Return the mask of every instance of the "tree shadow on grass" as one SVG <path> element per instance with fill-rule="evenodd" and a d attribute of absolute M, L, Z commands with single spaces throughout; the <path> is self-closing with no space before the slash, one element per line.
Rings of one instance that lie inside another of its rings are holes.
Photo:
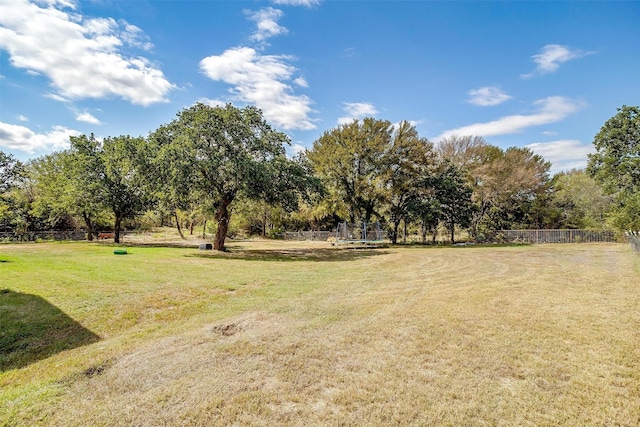
<path fill-rule="evenodd" d="M 0 372 L 23 367 L 63 351 L 100 341 L 100 337 L 87 329 L 41 297 L 0 288 Z"/>
<path fill-rule="evenodd" d="M 390 252 L 379 249 L 335 249 L 314 248 L 312 249 L 271 249 L 263 250 L 235 249 L 228 252 L 208 251 L 203 251 L 196 254 L 190 254 L 185 256 L 223 260 L 229 259 L 238 260 L 284 262 L 306 261 L 325 262 L 350 261 L 388 254 Z"/>

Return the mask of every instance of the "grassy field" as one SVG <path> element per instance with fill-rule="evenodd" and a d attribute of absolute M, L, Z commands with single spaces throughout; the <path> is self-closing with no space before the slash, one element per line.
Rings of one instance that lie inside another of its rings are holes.
<path fill-rule="evenodd" d="M 109 245 L 81 243 L 0 245 L 0 425 L 105 426 L 275 425 L 640 426 L 640 257 L 623 244 L 592 244 L 497 247 L 398 247 L 369 250 L 337 250 L 324 243 L 260 242 L 230 242 L 231 253 L 215 254 L 191 248 L 130 247 L 128 255 L 116 256 Z"/>

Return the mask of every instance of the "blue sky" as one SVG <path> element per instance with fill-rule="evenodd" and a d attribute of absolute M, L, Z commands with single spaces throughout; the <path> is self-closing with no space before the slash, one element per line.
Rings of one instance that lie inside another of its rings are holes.
<path fill-rule="evenodd" d="M 177 112 L 198 102 L 259 106 L 270 124 L 291 136 L 291 153 L 309 147 L 323 132 L 355 118 L 370 116 L 395 122 L 410 120 L 421 134 L 434 142 L 451 135 L 478 134 L 497 147 L 528 146 L 553 163 L 553 171 L 585 166 L 594 136 L 620 105 L 640 105 L 640 1 L 476 1 L 364 1 L 310 0 L 232 1 L 0 0 L 0 149 L 24 160 L 68 147 L 69 135 L 94 133 L 99 137 L 123 135 L 143 136 L 174 119 Z"/>

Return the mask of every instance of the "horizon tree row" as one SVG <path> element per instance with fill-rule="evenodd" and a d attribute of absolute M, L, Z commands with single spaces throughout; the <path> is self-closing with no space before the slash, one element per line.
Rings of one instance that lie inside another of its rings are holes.
<path fill-rule="evenodd" d="M 492 146 L 478 136 L 453 136 L 435 144 L 418 135 L 416 127 L 405 121 L 395 125 L 388 121 L 368 117 L 327 130 L 314 142 L 312 147 L 293 159 L 287 158 L 285 148 L 290 142 L 286 135 L 270 127 L 256 107 L 212 107 L 199 103 L 178 113 L 175 119 L 145 137 L 117 136 L 98 141 L 93 134 L 70 137 L 70 148 L 23 163 L 0 151 L 0 231 L 11 231 L 18 235 L 31 230 L 85 228 L 88 240 L 110 222 L 117 243 L 124 223 L 138 222 L 156 212 L 162 223 L 171 219 L 182 237 L 184 225 L 192 232 L 196 223 L 204 227 L 212 219 L 215 249 L 224 250 L 227 235 L 240 226 L 267 235 L 267 229 L 332 227 L 338 222 L 379 221 L 393 243 L 409 231 L 435 238 L 438 228 L 444 228 L 453 243 L 456 230 L 465 229 L 477 241 L 491 240 L 497 230 L 509 228 L 615 228 L 619 230 L 640 229 L 640 129 L 639 108 L 622 106 L 595 137 L 596 154 L 590 155 L 587 171 L 575 170 L 548 177 L 551 164 L 527 148 Z"/>

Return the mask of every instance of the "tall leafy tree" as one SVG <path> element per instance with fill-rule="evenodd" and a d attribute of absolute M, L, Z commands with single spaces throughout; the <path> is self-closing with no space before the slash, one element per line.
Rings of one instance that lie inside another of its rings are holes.
<path fill-rule="evenodd" d="M 19 171 L 22 169 L 22 164 L 12 155 L 0 151 L 0 230 L 10 230 L 11 226 L 12 212 L 9 194 L 10 190 L 15 187 L 20 178 L 21 174 Z"/>
<path fill-rule="evenodd" d="M 192 188 L 191 170 L 192 162 L 188 153 L 189 147 L 183 144 L 173 143 L 170 139 L 173 134 L 166 128 L 161 128 L 150 135 L 146 150 L 148 154 L 147 161 L 141 163 L 143 172 L 150 182 L 150 190 L 158 204 L 159 208 L 170 213 L 175 220 L 177 229 L 182 238 L 184 238 L 178 211 L 188 212 L 191 218 L 192 230 L 194 216 L 202 211 L 202 206 L 198 206 L 198 201 L 202 199 L 195 188 Z"/>
<path fill-rule="evenodd" d="M 328 188 L 328 196 L 322 201 L 321 206 L 334 206 L 334 212 L 353 223 L 360 221 L 368 222 L 375 218 L 387 224 L 392 243 L 397 243 L 399 226 L 403 220 L 405 224 L 414 219 L 420 203 L 432 190 L 426 183 L 432 183 L 426 177 L 433 175 L 437 164 L 437 158 L 433 145 L 425 138 L 421 138 L 413 125 L 405 120 L 394 126 L 388 121 L 366 118 L 362 121 L 355 120 L 326 132 L 315 142 L 312 149 L 306 153 L 316 173 Z"/>
<path fill-rule="evenodd" d="M 66 226 L 73 225 L 71 218 L 78 214 L 76 201 L 74 196 L 72 176 L 67 167 L 67 161 L 68 151 L 58 151 L 35 159 L 29 163 L 29 173 L 34 181 L 35 193 L 35 199 L 31 209 L 35 216 L 42 217 L 49 228 L 57 229 Z"/>
<path fill-rule="evenodd" d="M 537 198 L 545 195 L 549 188 L 549 178 L 548 174 L 551 164 L 528 148 L 510 147 L 505 150 L 485 143 L 481 138 L 467 137 L 455 137 L 445 141 L 444 147 L 439 148 L 439 153 L 442 157 L 467 170 L 467 179 L 473 189 L 473 199 L 477 207 L 471 222 L 471 231 L 475 238 L 490 235 L 496 230 L 515 227 L 519 228 L 526 227 Z"/>
<path fill-rule="evenodd" d="M 104 174 L 104 166 L 102 160 L 102 151 L 101 144 L 91 133 L 89 136 L 83 135 L 70 138 L 70 148 L 61 158 L 64 173 L 62 179 L 68 179 L 63 185 L 70 208 L 82 217 L 87 230 L 87 239 L 92 240 L 97 231 L 95 227 L 95 219 L 104 208 L 101 195 L 104 188 L 103 178 Z"/>
<path fill-rule="evenodd" d="M 309 180 L 303 164 L 286 158 L 284 145 L 290 143 L 286 135 L 273 129 L 264 119 L 260 110 L 251 106 L 240 109 L 231 105 L 212 107 L 199 103 L 178 113 L 177 118 L 168 124 L 162 126 L 150 135 L 150 141 L 159 160 L 158 165 L 166 170 L 162 191 L 170 195 L 169 199 L 177 206 L 192 203 L 204 204 L 213 212 L 217 227 L 213 245 L 216 250 L 224 250 L 231 213 L 231 204 L 239 197 L 263 200 L 268 203 L 281 205 L 291 209 L 296 207 L 299 196 L 304 192 Z"/>
<path fill-rule="evenodd" d="M 445 228 L 449 231 L 451 243 L 455 243 L 455 232 L 456 226 L 464 228 L 468 227 L 471 223 L 472 216 L 475 208 L 472 202 L 472 189 L 468 184 L 463 170 L 450 162 L 445 162 L 441 170 L 436 179 L 436 198 L 439 204 L 440 219 L 444 224 Z"/>
<path fill-rule="evenodd" d="M 17 185 L 24 176 L 24 165 L 11 154 L 5 153 L 0 150 L 0 195 L 4 194 L 11 188 Z"/>
<path fill-rule="evenodd" d="M 554 176 L 552 183 L 553 189 L 550 209 L 558 209 L 560 219 L 558 227 L 567 228 L 605 228 L 606 216 L 612 204 L 611 196 L 604 194 L 603 188 L 583 170 L 572 170 L 567 172 L 562 172 Z"/>
<path fill-rule="evenodd" d="M 135 218 L 151 205 L 151 198 L 147 191 L 146 178 L 141 172 L 139 166 L 141 159 L 146 153 L 141 149 L 145 147 L 145 142 L 143 138 L 136 138 L 127 136 L 105 138 L 102 145 L 101 159 L 103 168 L 102 173 L 102 185 L 101 202 L 110 209 L 114 217 L 114 242 L 119 243 L 123 220 Z"/>
<path fill-rule="evenodd" d="M 33 198 L 32 183 L 28 176 L 27 170 L 26 166 L 12 155 L 0 151 L 0 228 L 4 231 L 12 231 L 18 236 L 24 235 L 30 227 L 33 218 L 30 213 Z"/>
<path fill-rule="evenodd" d="M 623 106 L 618 109 L 618 113 L 606 122 L 595 137 L 593 142 L 596 150 L 596 154 L 590 154 L 587 172 L 602 185 L 607 193 L 614 195 L 617 206 L 614 212 L 613 221 L 616 227 L 623 230 L 640 230 L 640 106 Z"/>
<path fill-rule="evenodd" d="M 97 141 L 93 135 L 71 137 L 71 146 L 69 154 L 69 170 L 73 179 L 71 188 L 74 193 L 74 197 L 91 233 L 91 219 L 98 208 L 106 208 L 113 214 L 114 226 L 114 242 L 119 243 L 123 220 L 132 219 L 143 211 L 148 205 L 150 198 L 146 191 L 145 178 L 140 169 L 140 157 L 144 155 L 145 141 L 141 138 L 122 136 L 105 138 L 103 142 Z"/>
<path fill-rule="evenodd" d="M 0 151 L 0 229 L 4 231 L 8 231 L 12 230 L 16 232 L 22 233 L 27 230 L 29 223 L 29 217 L 28 213 L 30 209 L 29 200 L 29 195 L 25 165 L 12 155 Z"/>
<path fill-rule="evenodd" d="M 412 207 L 416 209 L 419 204 L 412 203 L 417 199 L 423 199 L 425 195 L 431 193 L 430 185 L 423 185 L 431 181 L 426 178 L 434 174 L 436 166 L 436 156 L 432 144 L 425 138 L 420 138 L 415 127 L 406 121 L 401 121 L 395 129 L 390 144 L 382 160 L 381 171 L 385 179 L 387 213 L 391 224 L 390 235 L 392 243 L 397 243 L 399 225 L 401 221 L 408 222 L 411 216 L 410 212 Z"/>
<path fill-rule="evenodd" d="M 436 197 L 435 186 L 436 179 L 431 179 L 429 184 L 424 186 L 423 189 L 431 188 L 431 191 L 421 191 L 417 197 L 412 198 L 408 205 L 408 216 L 410 220 L 419 223 L 422 242 L 426 244 L 426 237 L 427 233 L 432 233 L 432 243 L 436 243 L 437 231 L 440 220 L 441 212 L 441 207 L 440 203 Z"/>
<path fill-rule="evenodd" d="M 368 117 L 361 121 L 356 120 L 325 132 L 320 138 L 313 143 L 313 147 L 306 154 L 316 174 L 325 184 L 330 194 L 329 198 L 336 202 L 341 200 L 346 208 L 347 219 L 352 223 L 359 221 L 369 222 L 375 216 L 380 217 L 386 195 L 385 159 L 392 139 L 392 127 L 391 122 Z"/>

